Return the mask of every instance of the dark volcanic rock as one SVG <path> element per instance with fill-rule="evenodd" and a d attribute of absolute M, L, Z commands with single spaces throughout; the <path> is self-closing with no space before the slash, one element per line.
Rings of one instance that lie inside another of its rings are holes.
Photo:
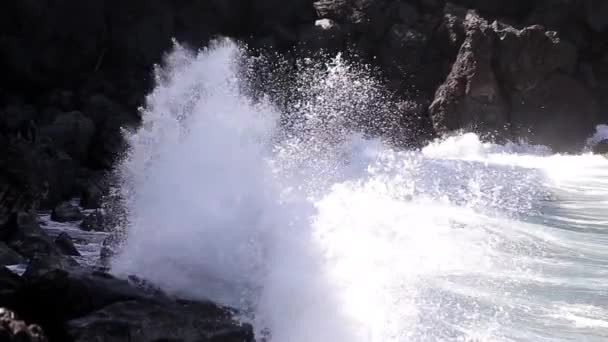
<path fill-rule="evenodd" d="M 471 10 L 466 16 L 464 23 L 466 37 L 461 47 L 457 58 L 444 84 L 440 86 L 430 107 L 430 111 L 435 129 L 439 132 L 443 133 L 462 128 L 488 132 L 500 130 L 504 128 L 508 122 L 508 110 L 507 103 L 501 90 L 493 66 L 495 39 L 494 32 L 487 22 Z"/>
<path fill-rule="evenodd" d="M 74 244 L 71 238 L 67 233 L 63 232 L 56 238 L 55 243 L 61 252 L 66 255 L 73 256 L 80 256 L 80 254 L 74 245 Z"/>
<path fill-rule="evenodd" d="M 465 38 L 451 71 L 443 85 L 439 87 L 430 109 L 435 129 L 439 132 L 447 132 L 463 128 L 504 137 L 524 137 L 533 143 L 548 145 L 560 151 L 579 150 L 599 120 L 599 106 L 586 86 L 572 76 L 578 59 L 575 46 L 559 38 L 556 32 L 546 31 L 542 26 L 529 26 L 520 30 L 500 22 L 495 22 L 490 25 L 475 12 L 469 11 L 463 23 Z M 451 15 L 452 27 L 459 28 L 458 16 Z M 459 29 L 453 29 L 453 40 L 458 40 Z"/>
<path fill-rule="evenodd" d="M 51 219 L 58 222 L 65 222 L 78 221 L 83 219 L 83 215 L 80 209 L 76 206 L 68 202 L 65 202 L 54 208 L 51 215 Z"/>
<path fill-rule="evenodd" d="M 202 342 L 206 341 L 239 342 L 245 342 L 254 341 L 252 329 L 249 325 L 241 325 L 231 320 L 231 312 L 210 303 L 182 302 L 159 303 L 144 301 L 128 301 L 114 304 L 106 307 L 87 316 L 68 322 L 68 331 L 75 341 L 126 341 L 137 342 L 177 340 L 182 341 Z"/>
<path fill-rule="evenodd" d="M 145 288 L 128 281 L 115 278 L 109 274 L 82 269 L 74 269 L 70 271 L 54 269 L 43 273 L 25 275 L 26 282 L 18 288 L 16 310 L 28 320 L 41 324 L 53 340 L 100 341 L 152 341 L 161 339 L 191 341 L 253 341 L 251 327 L 238 325 L 232 318 L 233 311 L 219 307 L 211 303 L 175 301 L 154 288 Z M 66 322 L 68 331 L 63 330 Z"/>
<path fill-rule="evenodd" d="M 13 265 L 17 264 L 21 264 L 25 262 L 25 259 L 20 255 L 3 242 L 0 242 L 0 266 Z"/>

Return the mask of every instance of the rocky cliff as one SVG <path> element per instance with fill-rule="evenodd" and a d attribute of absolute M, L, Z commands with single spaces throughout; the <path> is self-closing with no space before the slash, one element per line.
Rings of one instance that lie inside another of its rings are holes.
<path fill-rule="evenodd" d="M 559 151 L 579 151 L 596 124 L 608 122 L 608 41 L 608 2 L 600 0 L 525 0 L 503 1 L 469 0 L 294 0 L 288 2 L 276 0 L 90 0 L 4 1 L 0 6 L 0 205 L 0 241 L 6 241 L 21 226 L 17 223 L 24 214 L 41 208 L 52 209 L 68 198 L 81 197 L 83 207 L 98 208 L 106 185 L 105 176 L 124 148 L 121 129 L 135 129 L 140 121 L 138 108 L 152 85 L 152 69 L 175 40 L 193 48 L 203 47 L 215 36 L 231 36 L 249 45 L 255 53 L 278 52 L 287 60 L 322 51 L 332 54 L 340 52 L 374 66 L 397 106 L 391 120 L 400 123 L 402 129 L 375 132 L 389 136 L 396 144 L 413 148 L 441 134 L 459 130 L 474 130 L 488 139 L 500 140 L 523 138 L 531 142 L 548 145 Z"/>

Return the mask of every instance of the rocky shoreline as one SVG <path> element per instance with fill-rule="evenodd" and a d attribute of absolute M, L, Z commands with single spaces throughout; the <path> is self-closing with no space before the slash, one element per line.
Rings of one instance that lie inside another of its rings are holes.
<path fill-rule="evenodd" d="M 0 116 L 0 265 L 29 264 L 21 277 L 5 268 L 0 268 L 0 307 L 6 307 L 6 326 L 41 325 L 51 341 L 115 340 L 182 340 L 237 341 L 252 340 L 251 329 L 231 321 L 230 310 L 207 303 L 192 303 L 175 300 L 154 290 L 152 295 L 141 289 L 137 282 L 116 279 L 77 259 L 79 251 L 65 234 L 51 235 L 40 227 L 38 212 L 45 209 L 55 221 L 81 221 L 84 230 L 95 230 L 104 223 L 94 211 L 84 215 L 65 201 L 78 196 L 83 209 L 99 209 L 109 185 L 107 176 L 125 148 L 121 130 L 136 129 L 141 119 L 139 110 L 153 84 L 152 70 L 175 40 L 193 48 L 205 47 L 216 36 L 230 36 L 248 45 L 254 53 L 277 52 L 289 62 L 322 51 L 331 54 L 340 52 L 374 67 L 397 109 L 388 120 L 401 123 L 398 130 L 376 131 L 401 146 L 416 147 L 438 136 L 460 130 L 474 130 L 489 140 L 523 139 L 566 152 L 580 151 L 596 124 L 608 123 L 608 3 L 600 0 L 539 0 L 535 1 L 435 0 L 295 0 L 289 5 L 277 0 L 151 1 L 9 1 L 0 5 Z M 595 151 L 605 153 L 606 142 L 599 144 Z M 48 292 L 64 285 L 68 292 Z M 161 317 L 162 325 L 144 318 Z M 17 316 L 27 322 L 11 325 Z M 25 334 L 40 336 L 35 327 Z"/>
<path fill-rule="evenodd" d="M 0 243 L 0 305 L 9 309 L 0 309 L 0 337 L 4 332 L 8 341 L 167 341 L 253 341 L 252 327 L 233 320 L 235 311 L 209 302 L 198 302 L 182 300 L 168 296 L 143 280 L 133 277 L 119 279 L 107 273 L 101 258 L 104 242 L 110 234 L 102 231 L 81 231 L 78 227 L 84 217 L 79 208 L 70 203 L 64 203 L 51 214 L 47 213 L 36 215 L 22 213 L 17 219 L 17 228 Z"/>

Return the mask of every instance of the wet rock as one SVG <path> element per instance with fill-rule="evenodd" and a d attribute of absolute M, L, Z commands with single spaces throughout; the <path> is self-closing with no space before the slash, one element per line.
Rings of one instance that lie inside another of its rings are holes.
<path fill-rule="evenodd" d="M 87 231 L 105 231 L 104 218 L 103 214 L 100 210 L 96 210 L 96 211 L 90 214 L 86 215 L 80 225 L 80 229 Z"/>
<path fill-rule="evenodd" d="M 469 11 L 464 20 L 463 25 L 466 36 L 451 71 L 446 80 L 439 88 L 429 109 L 435 129 L 441 133 L 462 129 L 471 130 L 498 138 L 523 137 L 532 143 L 547 145 L 558 151 L 574 151 L 580 148 L 599 120 L 599 108 L 589 89 L 572 75 L 575 71 L 578 59 L 576 47 L 568 42 L 559 38 L 558 34 L 536 25 L 518 29 L 498 21 L 490 24 L 473 11 Z M 458 27 L 458 15 L 453 15 L 453 27 Z M 457 30 L 454 34 L 457 41 Z"/>
<path fill-rule="evenodd" d="M 475 12 L 469 10 L 463 24 L 466 31 L 466 37 L 461 47 L 455 63 L 444 84 L 440 86 L 436 93 L 435 98 L 429 109 L 436 131 L 442 133 L 464 128 L 480 131 L 494 131 L 502 129 L 508 122 L 508 110 L 507 103 L 500 88 L 493 66 L 495 33 L 488 23 Z"/>
<path fill-rule="evenodd" d="M 33 305 L 30 310 L 37 310 L 32 313 L 41 318 L 48 317 L 61 321 L 75 318 L 87 314 L 116 302 L 138 299 L 145 299 L 151 297 L 127 281 L 118 279 L 108 274 L 79 268 L 73 268 L 69 270 L 61 269 L 53 269 L 43 273 L 33 274 L 25 273 L 24 278 L 28 281 L 20 294 L 25 303 Z"/>
<path fill-rule="evenodd" d="M 542 83 L 551 75 L 556 72 L 569 73 L 573 71 L 578 58 L 576 48 L 570 43 L 561 39 L 556 32 L 549 31 L 538 25 L 530 26 L 519 30 L 507 25 L 496 22 L 491 26 L 496 33 L 497 39 L 495 54 L 497 69 L 505 88 L 509 88 L 518 91 L 525 91 L 533 89 Z"/>
<path fill-rule="evenodd" d="M 0 308 L 0 341 L 12 342 L 10 341 L 19 342 L 46 342 L 47 339 L 41 327 L 34 324 L 29 325 L 23 321 L 20 320 L 14 312 L 4 308 Z"/>
<path fill-rule="evenodd" d="M 80 256 L 80 254 L 74 245 L 74 244 L 71 238 L 67 233 L 63 232 L 59 234 L 60 235 L 56 238 L 55 243 L 56 245 L 63 254 L 71 256 Z"/>
<path fill-rule="evenodd" d="M 606 139 L 599 142 L 595 145 L 593 147 L 593 153 L 598 154 L 604 154 L 608 155 L 608 139 Z"/>
<path fill-rule="evenodd" d="M 193 341 L 204 341 L 245 342 L 254 341 L 251 325 L 241 325 L 232 320 L 232 313 L 211 303 L 183 302 L 169 302 L 163 303 L 144 301 L 128 301 L 114 304 L 106 307 L 87 316 L 68 322 L 68 329 L 74 341 L 122 341 L 141 342 L 166 340 Z"/>
<path fill-rule="evenodd" d="M 83 219 L 83 215 L 80 209 L 76 206 L 68 202 L 65 202 L 54 208 L 51 215 L 51 219 L 58 222 L 69 222 L 78 221 Z"/>
<path fill-rule="evenodd" d="M 26 261 L 23 257 L 13 250 L 6 244 L 4 242 L 0 242 L 0 266 L 14 265 L 18 264 L 22 264 Z"/>

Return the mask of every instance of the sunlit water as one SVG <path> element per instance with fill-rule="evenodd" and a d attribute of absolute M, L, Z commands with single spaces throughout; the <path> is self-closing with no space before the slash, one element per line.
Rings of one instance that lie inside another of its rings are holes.
<path fill-rule="evenodd" d="M 341 128 L 356 115 L 374 115 L 364 107 L 377 95 L 375 84 L 338 59 L 328 64 L 326 73 L 302 73 L 311 85 L 298 89 L 301 100 L 291 113 L 305 119 L 287 133 L 278 126 L 279 111 L 263 100 L 254 102 L 241 94 L 242 51 L 229 42 L 222 42 L 196 55 L 178 47 L 158 73 L 157 86 L 148 99 L 142 129 L 130 135 L 131 151 L 118 170 L 128 217 L 125 244 L 111 267 L 117 275 L 136 274 L 179 296 L 210 299 L 242 309 L 242 319 L 254 323 L 258 340 L 277 342 L 362 341 L 600 341 L 608 339 L 608 158 L 589 154 L 570 156 L 553 155 L 545 148 L 521 144 L 495 145 L 482 143 L 475 134 L 462 134 L 433 143 L 419 151 L 397 151 L 378 141 Z"/>

